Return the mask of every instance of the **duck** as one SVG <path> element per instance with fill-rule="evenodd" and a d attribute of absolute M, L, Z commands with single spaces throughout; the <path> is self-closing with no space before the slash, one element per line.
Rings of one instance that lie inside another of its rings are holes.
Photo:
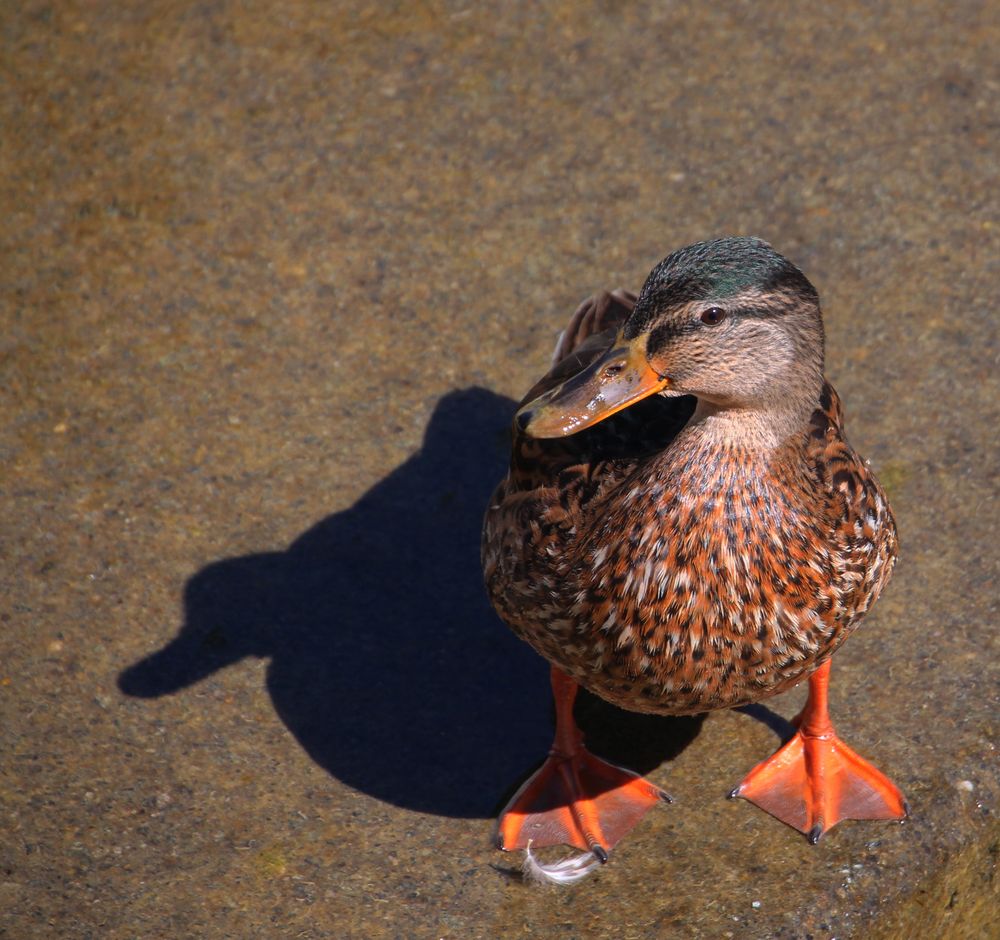
<path fill-rule="evenodd" d="M 893 781 L 840 740 L 829 716 L 830 659 L 864 618 L 891 578 L 897 555 L 897 528 L 884 489 L 844 436 L 844 407 L 824 373 L 824 328 L 818 293 L 802 271 L 759 237 L 730 236 L 703 241 L 673 252 L 653 268 L 638 294 L 622 289 L 597 294 L 579 304 L 557 344 L 549 371 L 525 394 L 513 418 L 510 469 L 491 497 L 483 524 L 482 563 L 487 594 L 500 619 L 549 662 L 557 726 L 549 756 L 502 810 L 495 831 L 497 848 L 526 851 L 525 871 L 545 882 L 571 883 L 608 861 L 610 850 L 654 807 L 671 799 L 650 781 L 589 752 L 572 711 L 580 687 L 625 710 L 658 715 L 691 715 L 757 703 L 808 680 L 808 697 L 789 741 L 750 771 L 728 795 L 747 800 L 816 842 L 842 819 L 905 819 L 910 807 Z M 556 863 L 539 863 L 531 849 L 565 844 L 583 853 Z"/>

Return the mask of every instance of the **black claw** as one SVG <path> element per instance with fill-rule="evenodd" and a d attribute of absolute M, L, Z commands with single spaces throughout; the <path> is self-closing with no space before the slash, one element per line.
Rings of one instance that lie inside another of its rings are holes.
<path fill-rule="evenodd" d="M 741 786 L 737 786 L 730 791 L 727 795 L 727 799 L 737 799 L 740 795 Z"/>
<path fill-rule="evenodd" d="M 666 792 L 661 790 L 658 795 L 660 800 L 664 802 L 669 804 L 674 802 L 673 798 L 670 794 Z"/>
<path fill-rule="evenodd" d="M 809 842 L 814 845 L 818 843 L 823 834 L 823 829 L 822 824 L 818 823 L 808 831 L 807 837 Z"/>
<path fill-rule="evenodd" d="M 504 850 L 504 838 L 502 833 L 498 833 L 496 837 L 496 848 L 502 851 Z"/>
<path fill-rule="evenodd" d="M 601 845 L 594 845 L 591 850 L 597 859 L 603 864 L 607 862 L 609 857 L 607 852 Z"/>
<path fill-rule="evenodd" d="M 903 802 L 904 815 L 904 819 L 909 817 L 911 813 L 910 805 L 907 800 L 904 799 Z M 901 822 L 905 820 L 900 820 Z"/>

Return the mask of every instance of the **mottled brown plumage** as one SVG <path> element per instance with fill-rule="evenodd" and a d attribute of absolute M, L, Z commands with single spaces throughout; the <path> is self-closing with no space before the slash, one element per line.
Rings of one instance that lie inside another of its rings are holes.
<path fill-rule="evenodd" d="M 515 423 L 510 471 L 491 499 L 483 532 L 483 563 L 488 593 L 499 615 L 557 669 L 596 694 L 626 709 L 659 714 L 688 714 L 753 702 L 792 687 L 827 659 L 857 626 L 889 579 L 896 557 L 896 526 L 880 483 L 845 440 L 840 399 L 823 376 L 823 331 L 817 295 L 802 273 L 760 240 L 731 237 L 677 251 L 654 269 L 638 297 L 623 291 L 595 296 L 579 307 L 558 345 L 551 371 L 526 395 Z"/>

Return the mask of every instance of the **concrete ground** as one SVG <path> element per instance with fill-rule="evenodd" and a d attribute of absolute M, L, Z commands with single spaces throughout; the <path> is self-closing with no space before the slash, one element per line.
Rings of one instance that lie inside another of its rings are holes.
<path fill-rule="evenodd" d="M 997 720 L 998 116 L 1000 26 L 988 3 L 783 4 L 575 3 L 71 2 L 26 1 L 0 11 L 0 490 L 3 496 L 0 645 L 0 936 L 20 938 L 353 937 L 869 938 L 997 936 Z M 546 667 L 489 612 L 478 577 L 478 528 L 486 497 L 501 473 L 511 405 L 543 370 L 556 333 L 579 298 L 600 287 L 636 286 L 667 251 L 703 237 L 732 232 L 761 234 L 807 271 L 825 300 L 829 373 L 847 403 L 850 436 L 885 481 L 900 525 L 903 552 L 893 586 L 835 660 L 831 704 L 842 736 L 900 783 L 914 808 L 909 823 L 843 823 L 817 847 L 726 791 L 775 745 L 803 690 L 769 703 L 773 711 L 651 723 L 584 703 L 594 748 L 646 772 L 678 801 L 645 819 L 594 878 L 566 891 L 528 887 L 489 842 L 492 816 L 549 745 Z"/>

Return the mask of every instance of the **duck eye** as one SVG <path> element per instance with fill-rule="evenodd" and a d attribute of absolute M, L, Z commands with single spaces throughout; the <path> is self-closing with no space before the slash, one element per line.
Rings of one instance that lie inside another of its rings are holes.
<path fill-rule="evenodd" d="M 725 319 L 726 315 L 726 311 L 718 307 L 710 307 L 703 312 L 700 318 L 702 323 L 712 326 L 717 325 Z"/>

